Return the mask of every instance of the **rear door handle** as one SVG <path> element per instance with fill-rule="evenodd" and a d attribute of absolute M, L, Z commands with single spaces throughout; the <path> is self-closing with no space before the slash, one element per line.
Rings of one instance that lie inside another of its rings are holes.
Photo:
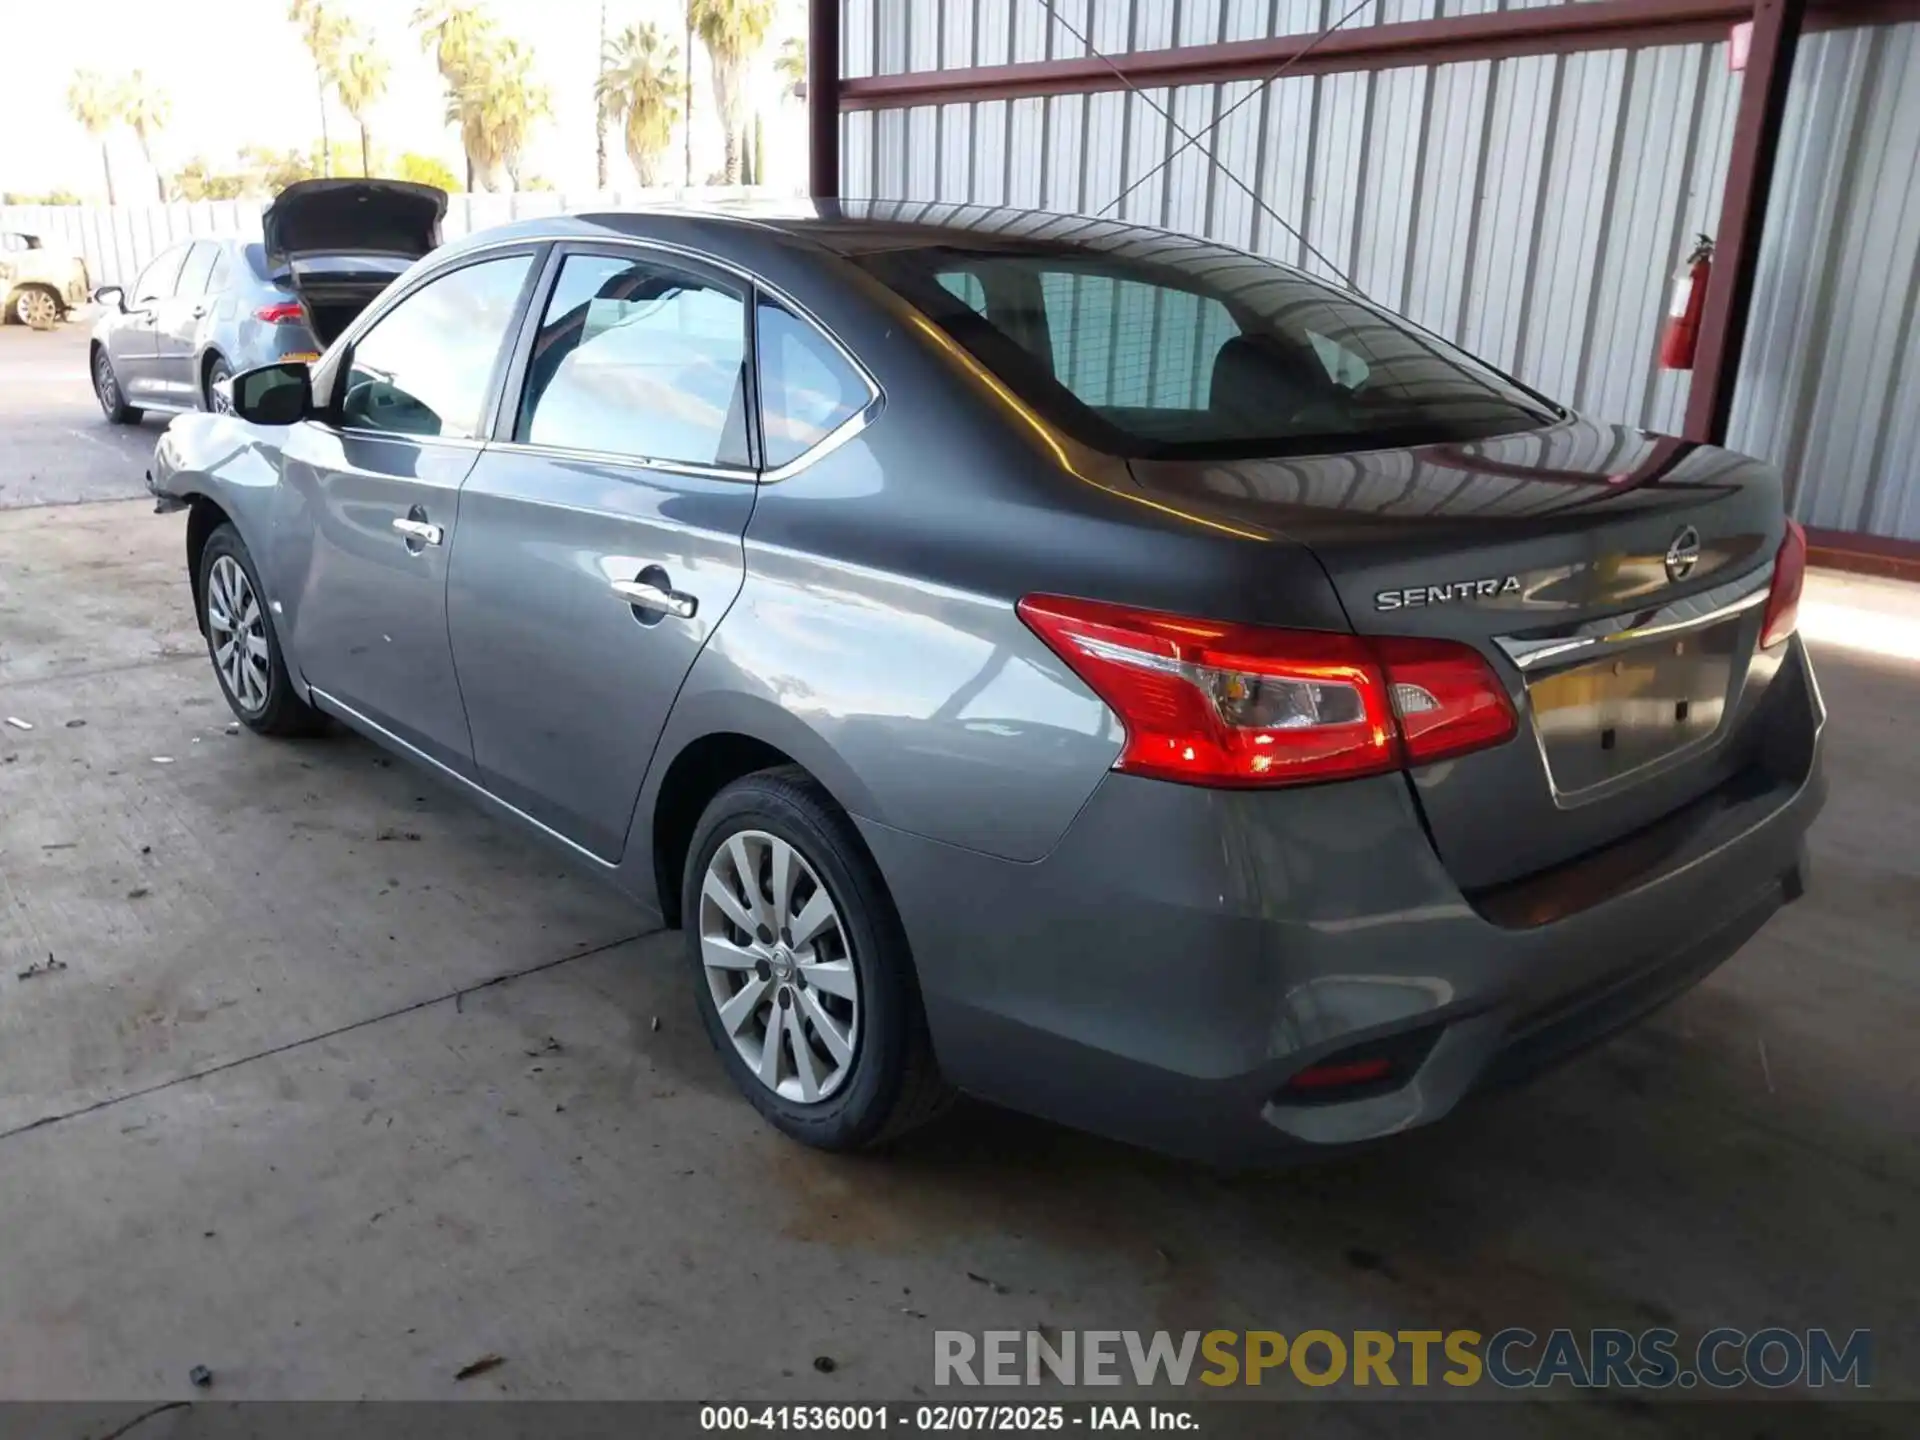
<path fill-rule="evenodd" d="M 431 523 L 405 518 L 395 518 L 391 523 L 394 530 L 413 540 L 417 540 L 428 545 L 438 546 L 443 543 L 444 535 L 442 527 Z"/>
<path fill-rule="evenodd" d="M 611 585 L 613 592 L 629 605 L 684 619 L 691 619 L 697 612 L 697 597 L 639 581 L 613 581 Z"/>

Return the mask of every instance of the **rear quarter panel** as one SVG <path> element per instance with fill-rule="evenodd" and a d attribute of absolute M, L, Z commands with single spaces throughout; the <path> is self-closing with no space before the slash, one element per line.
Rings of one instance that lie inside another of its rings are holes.
<path fill-rule="evenodd" d="M 746 535 L 747 578 L 740 596 L 690 674 L 661 743 L 635 821 L 649 827 L 661 779 L 678 753 L 704 734 L 735 730 L 776 745 L 814 772 L 847 809 L 864 820 L 1010 860 L 1037 861 L 1052 849 L 1117 759 L 1124 737 L 1114 716 L 1017 617 L 1017 600 L 1035 591 L 1082 595 L 1224 618 L 1281 611 L 1314 628 L 1345 627 L 1330 586 L 1310 555 L 1276 536 L 1219 526 L 1142 499 L 1123 462 L 1081 450 L 1029 417 L 964 362 L 930 341 L 842 260 L 780 252 L 739 257 L 806 305 L 872 372 L 884 392 L 883 412 L 856 438 L 789 478 L 762 485 Z M 644 834 L 634 835 L 628 854 L 649 853 Z"/>

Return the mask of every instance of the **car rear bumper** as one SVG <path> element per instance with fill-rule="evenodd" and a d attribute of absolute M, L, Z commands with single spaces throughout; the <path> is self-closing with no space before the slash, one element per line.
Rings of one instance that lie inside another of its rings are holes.
<path fill-rule="evenodd" d="M 1805 886 L 1805 832 L 1825 799 L 1818 744 L 1825 713 L 1803 647 L 1796 638 L 1770 691 L 1751 766 L 1688 808 L 1595 854 L 1496 892 L 1463 896 L 1435 855 L 1404 776 L 1279 792 L 1211 791 L 1114 774 L 1103 782 L 1052 854 L 1030 865 L 1008 862 L 861 822 L 908 927 L 937 1054 L 949 1080 L 980 1097 L 1153 1148 L 1229 1163 L 1261 1162 L 1376 1138 L 1440 1118 L 1476 1089 L 1523 1077 L 1613 1033 L 1708 974 Z M 1354 1098 L 1306 1102 L 1281 1097 L 1286 1081 L 1308 1064 L 1396 1037 L 1415 1045 L 1418 1064 L 1404 1084 Z"/>

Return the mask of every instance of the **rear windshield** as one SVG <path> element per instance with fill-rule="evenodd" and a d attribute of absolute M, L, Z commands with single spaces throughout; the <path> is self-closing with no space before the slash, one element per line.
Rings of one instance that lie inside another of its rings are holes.
<path fill-rule="evenodd" d="M 1434 337 L 1297 272 L 1212 246 L 1179 246 L 1146 260 L 1070 245 L 928 246 L 883 250 L 850 257 L 920 310 L 1046 418 L 1091 446 L 1141 458 L 1240 458 L 1463 441 L 1539 427 L 1557 418 L 1552 405 Z"/>

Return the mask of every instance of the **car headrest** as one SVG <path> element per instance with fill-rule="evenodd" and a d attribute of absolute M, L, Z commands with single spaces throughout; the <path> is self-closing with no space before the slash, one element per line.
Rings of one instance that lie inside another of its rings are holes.
<path fill-rule="evenodd" d="M 1324 372 L 1316 376 L 1298 356 L 1266 337 L 1239 335 L 1225 342 L 1215 356 L 1209 395 L 1209 409 L 1224 420 L 1231 429 L 1252 432 L 1271 429 L 1277 420 L 1288 418 L 1325 393 L 1326 383 Z"/>

